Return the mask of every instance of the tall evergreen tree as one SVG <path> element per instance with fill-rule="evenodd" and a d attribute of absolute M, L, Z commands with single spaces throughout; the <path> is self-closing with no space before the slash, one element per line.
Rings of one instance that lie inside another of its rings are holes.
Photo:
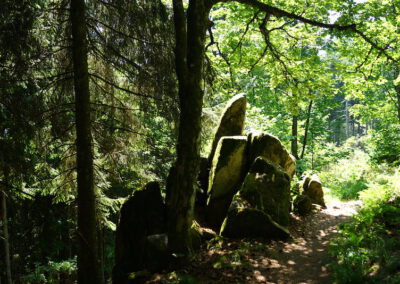
<path fill-rule="evenodd" d="M 101 273 L 102 264 L 98 255 L 99 242 L 98 242 L 96 210 L 96 196 L 94 188 L 93 153 L 90 101 L 89 79 L 88 66 L 88 50 L 86 20 L 86 6 L 84 0 L 71 0 L 71 7 L 72 45 L 72 52 L 74 79 L 75 105 L 76 145 L 77 157 L 78 221 L 77 237 L 79 241 L 78 258 L 78 283 L 104 283 Z"/>

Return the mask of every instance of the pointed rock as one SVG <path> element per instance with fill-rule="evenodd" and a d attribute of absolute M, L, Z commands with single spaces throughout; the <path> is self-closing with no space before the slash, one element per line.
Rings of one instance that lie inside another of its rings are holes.
<path fill-rule="evenodd" d="M 212 145 L 211 151 L 209 157 L 209 161 L 210 165 L 214 155 L 215 151 L 219 141 L 223 136 L 229 136 L 242 135 L 244 125 L 246 110 L 246 98 L 245 94 L 239 94 L 234 97 L 230 100 L 228 102 L 218 124 Z"/>
<path fill-rule="evenodd" d="M 226 215 L 234 195 L 236 194 L 245 175 L 246 153 L 247 140 L 246 136 L 230 136 L 221 138 L 216 149 L 210 173 L 208 191 L 208 200 L 206 210 L 206 215 L 207 221 L 212 228 L 220 230 L 219 229 Z"/>
<path fill-rule="evenodd" d="M 144 189 L 135 191 L 131 197 L 124 203 L 121 209 L 119 222 L 116 231 L 115 254 L 115 266 L 113 272 L 113 283 L 121 283 L 126 278 L 128 273 L 143 270 L 143 269 L 156 270 L 163 265 L 160 259 L 156 260 L 148 258 L 149 249 L 148 242 L 148 236 L 162 234 L 166 231 L 166 222 L 165 217 L 166 209 L 162 199 L 160 188 L 158 182 L 151 182 L 146 185 Z"/>

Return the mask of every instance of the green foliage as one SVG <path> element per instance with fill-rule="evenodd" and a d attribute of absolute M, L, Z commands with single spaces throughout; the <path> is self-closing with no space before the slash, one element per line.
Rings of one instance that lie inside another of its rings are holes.
<path fill-rule="evenodd" d="M 400 164 L 400 123 L 394 123 L 390 124 L 384 123 L 386 124 L 381 124 L 372 132 L 371 145 L 372 150 L 371 157 L 374 162 L 378 163 L 382 163 L 384 162 L 389 163 L 395 166 Z"/>
<path fill-rule="evenodd" d="M 76 273 L 77 267 L 76 258 L 71 259 L 59 262 L 50 261 L 45 265 L 39 264 L 37 263 L 34 268 L 20 279 L 26 283 L 39 284 L 45 283 L 52 284 L 57 284 L 61 281 L 68 281 L 66 280 L 73 281 L 76 277 Z"/>
<path fill-rule="evenodd" d="M 218 112 L 229 97 L 245 91 L 249 102 L 246 129 L 257 129 L 277 135 L 287 147 L 290 143 L 292 114 L 299 117 L 299 142 L 303 142 L 307 105 L 314 100 L 305 158 L 296 165 L 299 173 L 308 170 L 322 171 L 320 177 L 336 196 L 346 199 L 362 196 L 365 203 L 376 201 L 376 194 L 366 188 L 387 188 L 389 184 L 382 171 L 368 165 L 368 157 L 356 149 L 358 141 L 350 140 L 343 145 L 344 135 L 343 100 L 352 100 L 351 116 L 357 122 L 375 127 L 369 140 L 372 162 L 396 165 L 400 162 L 400 129 L 396 115 L 396 86 L 399 82 L 398 69 L 393 62 L 389 64 L 382 52 L 371 48 L 361 37 L 325 30 L 274 16 L 268 17 L 245 5 L 229 1 L 213 7 L 211 15 L 214 44 L 207 46 L 205 97 L 203 144 L 207 145 L 218 117 Z M 56 283 L 57 274 L 67 273 L 68 262 L 74 268 L 74 260 L 62 261 L 75 255 L 72 237 L 75 224 L 75 142 L 72 78 L 71 74 L 70 29 L 67 1 L 30 0 L 26 1 L 5 0 L 0 11 L 0 149 L 5 149 L 0 158 L 0 182 L 4 182 L 7 168 L 9 183 L 10 228 L 13 252 L 24 264 L 22 271 L 30 270 L 25 280 L 34 283 Z M 98 195 L 98 218 L 104 226 L 106 274 L 110 276 L 113 256 L 114 229 L 121 199 L 151 180 L 165 180 L 174 157 L 179 114 L 173 52 L 174 38 L 170 1 L 116 1 L 87 1 L 90 54 L 89 58 L 96 184 Z M 346 24 L 357 22 L 361 30 L 379 46 L 387 46 L 391 56 L 399 58 L 398 1 L 298 0 L 269 0 L 264 2 L 308 18 L 327 23 L 333 21 L 332 14 L 338 14 L 337 23 Z M 223 266 L 241 261 L 245 251 L 238 250 L 238 254 L 221 257 L 217 265 Z M 190 283 L 183 274 L 179 283 Z M 31 242 L 25 242 L 28 234 Z M 363 242 L 354 237 L 354 242 Z"/>
<path fill-rule="evenodd" d="M 354 216 L 351 222 L 341 225 L 339 235 L 331 242 L 330 251 L 336 261 L 331 264 L 333 271 L 333 275 L 337 283 L 399 283 L 400 279 L 399 268 L 400 270 L 400 232 L 399 228 L 400 220 L 400 181 L 399 168 L 392 176 L 386 176 L 386 183 L 370 185 L 368 189 L 361 192 L 360 197 L 363 202 L 363 207 L 359 214 Z"/>
<path fill-rule="evenodd" d="M 332 195 L 341 199 L 357 199 L 360 191 L 367 189 L 368 185 L 377 174 L 377 169 L 371 167 L 369 163 L 369 155 L 360 149 L 360 148 L 357 144 L 361 145 L 360 140 L 350 139 L 343 146 L 337 147 L 331 144 L 331 145 L 320 152 L 318 156 L 323 160 L 318 163 L 326 163 L 325 165 L 318 174 L 324 186 L 329 189 Z"/>
<path fill-rule="evenodd" d="M 353 154 L 354 150 L 348 143 L 343 145 L 339 146 L 333 143 L 319 143 L 315 146 L 314 155 L 314 170 L 318 171 L 321 170 L 325 170 L 329 165 L 333 165 L 339 162 L 339 160 L 344 159 L 349 156 Z"/>

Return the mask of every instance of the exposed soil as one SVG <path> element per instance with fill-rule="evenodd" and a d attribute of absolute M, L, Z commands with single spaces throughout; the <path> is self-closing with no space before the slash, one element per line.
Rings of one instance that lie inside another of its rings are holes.
<path fill-rule="evenodd" d="M 360 203 L 355 201 L 348 202 L 334 202 L 327 204 L 327 208 L 305 217 L 300 217 L 293 215 L 289 229 L 293 238 L 286 241 L 257 241 L 253 240 L 231 241 L 216 241 L 203 251 L 188 265 L 175 273 L 163 274 L 156 275 L 150 283 L 269 283 L 318 284 L 331 283 L 328 265 L 330 261 L 327 247 L 330 240 L 337 231 L 337 225 L 346 221 L 355 213 Z"/>

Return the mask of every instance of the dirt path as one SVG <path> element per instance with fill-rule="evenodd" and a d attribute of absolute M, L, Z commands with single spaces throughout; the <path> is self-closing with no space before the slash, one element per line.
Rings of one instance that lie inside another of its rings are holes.
<path fill-rule="evenodd" d="M 265 283 L 294 283 L 298 284 L 302 283 L 313 284 L 317 284 L 330 283 L 329 272 L 326 265 L 329 263 L 329 257 L 327 249 L 328 244 L 333 235 L 337 232 L 337 225 L 344 222 L 352 215 L 356 213 L 355 209 L 360 203 L 354 202 L 340 202 L 328 204 L 328 208 L 321 211 L 314 215 L 303 218 L 294 218 L 291 228 L 291 232 L 293 236 L 293 240 L 288 242 L 276 242 L 271 244 L 271 249 L 278 252 L 275 258 L 271 259 L 271 264 L 267 267 L 268 273 L 265 274 Z"/>
<path fill-rule="evenodd" d="M 274 241 L 270 242 L 252 241 L 219 241 L 203 252 L 185 268 L 175 274 L 156 276 L 150 283 L 168 283 L 178 281 L 174 283 L 265 283 L 288 284 L 319 284 L 330 283 L 329 271 L 327 266 L 329 259 L 327 248 L 329 241 L 336 232 L 337 225 L 346 221 L 354 214 L 360 202 L 339 202 L 328 204 L 328 208 L 306 217 L 294 217 L 289 228 L 293 238 L 287 241 Z M 179 282 L 178 279 L 186 279 L 187 282 Z"/>

